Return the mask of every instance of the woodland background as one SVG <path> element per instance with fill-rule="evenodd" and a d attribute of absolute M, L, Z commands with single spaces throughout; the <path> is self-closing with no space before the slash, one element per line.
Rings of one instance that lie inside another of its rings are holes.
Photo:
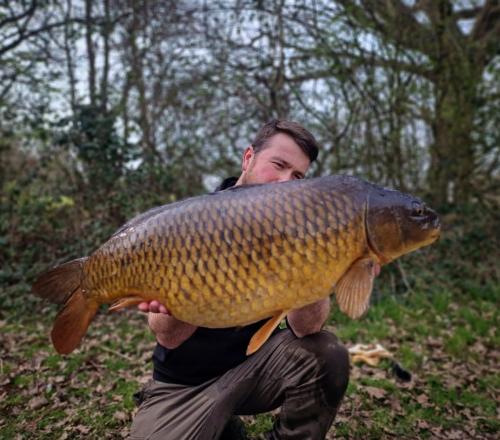
<path fill-rule="evenodd" d="M 330 325 L 347 345 L 359 342 L 381 342 L 415 375 L 410 384 L 397 381 L 387 363 L 377 370 L 355 365 L 346 400 L 330 435 L 339 438 L 495 438 L 499 427 L 498 329 L 500 213 L 500 2 L 496 0 L 356 0 L 180 1 L 156 0 L 1 0 L 0 13 L 0 438 L 119 438 L 126 435 L 134 409 L 131 396 L 150 375 L 149 357 L 154 343 L 142 315 L 132 310 L 116 316 L 100 316 L 80 352 L 64 358 L 56 355 L 47 338 L 56 309 L 30 296 L 30 284 L 36 274 L 49 266 L 90 253 L 127 219 L 154 206 L 213 190 L 222 178 L 238 174 L 241 154 L 261 125 L 276 116 L 301 121 L 320 141 L 322 149 L 310 177 L 344 172 L 419 195 L 442 214 L 444 234 L 437 244 L 384 269 L 377 282 L 373 310 L 359 323 L 350 322 L 333 310 Z M 245 420 L 254 437 L 272 422 L 273 414 Z"/>

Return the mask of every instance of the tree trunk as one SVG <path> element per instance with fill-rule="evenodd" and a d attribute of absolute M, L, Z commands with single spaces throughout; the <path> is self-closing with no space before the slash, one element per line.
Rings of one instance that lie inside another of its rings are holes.
<path fill-rule="evenodd" d="M 103 114 L 107 114 L 108 106 L 108 94 L 109 72 L 110 44 L 110 35 L 112 30 L 112 26 L 110 16 L 110 0 L 104 0 L 105 22 L 102 30 L 102 34 L 104 49 L 103 55 L 104 59 L 104 63 L 101 82 L 101 88 L 100 93 L 101 103 L 100 103 Z"/>
<path fill-rule="evenodd" d="M 140 4 L 134 1 L 130 1 L 129 5 L 132 12 L 132 19 L 128 35 L 128 43 L 131 55 L 131 82 L 136 88 L 138 94 L 139 112 L 139 124 L 142 131 L 142 143 L 145 150 L 144 159 L 147 164 L 152 168 L 156 160 L 161 160 L 160 156 L 157 152 L 153 138 L 154 134 L 151 125 L 150 107 L 148 101 L 145 78 L 144 77 L 143 53 L 138 46 L 137 41 L 140 37 L 141 26 L 139 14 L 141 14 Z"/>
<path fill-rule="evenodd" d="M 92 14 L 93 4 L 93 0 L 85 0 L 85 28 L 86 44 L 88 63 L 89 70 L 88 75 L 88 82 L 89 88 L 90 102 L 91 106 L 96 107 L 96 73 L 95 56 L 94 43 L 92 38 L 93 36 L 93 23 Z"/>
<path fill-rule="evenodd" d="M 72 0 L 66 0 L 66 10 L 64 32 L 64 48 L 69 82 L 70 98 L 70 102 L 73 119 L 76 117 L 76 108 L 77 100 L 76 89 L 75 66 L 73 58 L 73 46 L 75 39 L 73 31 L 73 24 L 71 23 L 72 11 Z"/>
<path fill-rule="evenodd" d="M 433 202 L 438 206 L 446 204 L 466 203 L 470 200 L 472 193 L 472 180 L 477 160 L 472 135 L 474 124 L 477 85 L 480 81 L 480 70 L 467 60 L 450 57 L 444 59 L 443 64 L 436 69 L 437 77 L 435 82 L 434 105 L 435 116 L 432 125 L 434 142 L 431 146 L 431 160 L 428 178 L 429 188 L 432 194 Z"/>

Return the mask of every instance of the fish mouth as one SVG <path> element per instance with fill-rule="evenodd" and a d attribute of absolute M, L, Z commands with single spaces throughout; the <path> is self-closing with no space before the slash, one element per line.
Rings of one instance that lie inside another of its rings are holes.
<path fill-rule="evenodd" d="M 437 215 L 433 223 L 433 226 L 436 231 L 436 232 L 439 237 L 441 230 L 441 224 L 440 220 L 438 216 Z"/>
<path fill-rule="evenodd" d="M 439 217 L 435 212 L 429 209 L 430 213 L 421 219 L 418 223 L 421 230 L 423 240 L 426 245 L 430 244 L 439 239 L 441 232 L 441 225 Z"/>
<path fill-rule="evenodd" d="M 440 219 L 438 215 L 435 211 L 431 210 L 429 211 L 431 211 L 428 217 L 429 222 L 432 223 L 432 226 L 437 229 L 439 229 L 441 228 L 441 224 Z"/>
<path fill-rule="evenodd" d="M 437 239 L 439 238 L 441 234 L 440 235 L 440 231 L 434 231 L 431 235 L 430 237 L 433 239 Z"/>
<path fill-rule="evenodd" d="M 432 210 L 432 214 L 428 216 L 428 223 L 430 228 L 432 228 L 432 232 L 430 234 L 430 238 L 434 239 L 432 241 L 436 240 L 440 237 L 441 231 L 441 224 L 438 214 L 433 211 Z"/>
<path fill-rule="evenodd" d="M 441 228 L 441 224 L 440 219 L 436 212 L 426 207 L 426 215 L 420 216 L 411 216 L 412 221 L 418 225 L 421 230 L 429 232 L 429 236 L 439 236 Z"/>
<path fill-rule="evenodd" d="M 429 236 L 430 242 L 432 242 L 436 241 L 440 238 L 441 232 L 440 228 L 438 228 L 431 232 L 431 233 Z"/>

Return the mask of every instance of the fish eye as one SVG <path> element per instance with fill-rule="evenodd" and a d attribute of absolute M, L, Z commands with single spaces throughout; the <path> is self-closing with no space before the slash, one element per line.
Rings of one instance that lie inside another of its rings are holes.
<path fill-rule="evenodd" d="M 420 217 L 425 215 L 425 205 L 419 202 L 415 201 L 413 201 L 412 204 L 412 216 Z"/>

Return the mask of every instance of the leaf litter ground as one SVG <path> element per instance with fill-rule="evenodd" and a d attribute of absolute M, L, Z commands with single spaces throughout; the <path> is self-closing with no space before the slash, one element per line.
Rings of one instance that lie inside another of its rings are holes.
<path fill-rule="evenodd" d="M 342 406 L 327 439 L 493 439 L 499 436 L 500 348 L 497 289 L 492 294 L 456 299 L 444 292 L 430 297 L 414 293 L 403 298 L 387 297 L 371 307 L 366 317 L 359 321 L 351 321 L 334 310 L 328 326 L 348 347 L 358 343 L 379 343 L 394 354 L 397 361 L 412 374 L 411 382 L 403 382 L 393 374 L 390 361 L 384 360 L 376 367 L 356 364 L 352 366 L 350 383 Z M 135 410 L 132 396 L 151 376 L 151 357 L 154 341 L 146 326 L 145 316 L 132 310 L 117 314 L 100 313 L 92 324 L 81 348 L 68 356 L 57 355 L 47 339 L 55 313 L 53 308 L 36 303 L 32 312 L 21 311 L 19 305 L 5 308 L 0 317 L 0 439 L 59 439 L 80 438 L 113 439 L 126 438 Z M 255 438 L 272 425 L 276 412 L 244 418 L 250 437 Z"/>

